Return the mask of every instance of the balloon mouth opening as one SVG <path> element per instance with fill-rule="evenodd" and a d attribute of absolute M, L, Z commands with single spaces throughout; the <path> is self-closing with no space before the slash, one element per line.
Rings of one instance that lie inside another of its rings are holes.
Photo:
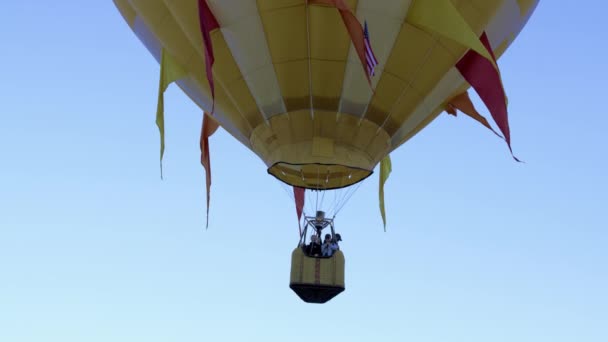
<path fill-rule="evenodd" d="M 371 175 L 373 171 L 351 166 L 336 164 L 325 164 L 317 163 L 297 164 L 282 162 L 277 162 L 268 169 L 268 173 L 272 175 L 279 180 L 291 186 L 314 190 L 328 190 L 344 188 L 353 185 L 362 181 Z"/>

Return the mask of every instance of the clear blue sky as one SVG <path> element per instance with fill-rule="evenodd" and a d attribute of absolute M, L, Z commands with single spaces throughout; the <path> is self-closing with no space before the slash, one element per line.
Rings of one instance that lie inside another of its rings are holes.
<path fill-rule="evenodd" d="M 377 174 L 365 182 L 337 218 L 347 262 L 346 291 L 325 305 L 304 304 L 288 287 L 291 251 L 298 241 L 294 205 L 256 157 L 223 131 L 211 138 L 213 183 L 210 229 L 204 230 L 204 172 L 200 165 L 198 145 L 201 112 L 174 85 L 168 90 L 166 104 L 167 138 L 164 181 L 160 181 L 158 163 L 159 137 L 154 121 L 159 66 L 126 25 L 111 1 L 100 1 L 3 1 L 0 5 L 1 70 L 0 105 L 0 341 L 79 341 L 333 341 L 500 342 L 504 341 L 601 342 L 608 341 L 608 238 L 606 212 L 608 196 L 606 80 L 608 76 L 605 14 L 608 8 L 604 1 L 542 1 L 526 28 L 499 63 L 510 102 L 510 118 L 514 151 L 526 164 L 513 162 L 504 143 L 469 118 L 443 116 L 392 155 L 394 171 L 387 184 L 388 231 L 383 233 L 377 198 Z M 237 177 L 238 167 L 247 171 L 247 178 Z"/>

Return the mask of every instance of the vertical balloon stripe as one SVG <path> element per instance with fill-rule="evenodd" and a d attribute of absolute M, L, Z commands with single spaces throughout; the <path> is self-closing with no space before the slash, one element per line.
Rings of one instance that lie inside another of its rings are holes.
<path fill-rule="evenodd" d="M 456 68 L 451 68 L 442 78 L 432 90 L 426 93 L 425 97 L 401 124 L 400 129 L 392 136 L 391 150 L 395 149 L 413 136 L 412 133 L 419 130 L 419 125 L 424 122 L 430 123 L 429 117 L 436 117 L 435 113 L 439 113 L 444 110 L 445 105 L 444 101 L 467 89 L 466 87 L 458 92 L 459 87 L 463 86 L 467 83 Z"/>
<path fill-rule="evenodd" d="M 229 0 L 209 1 L 209 5 L 221 26 L 221 33 L 247 86 L 265 121 L 273 115 L 284 113 L 286 109 L 271 56 L 265 30 L 262 23 L 261 14 L 255 1 Z"/>
<path fill-rule="evenodd" d="M 371 88 L 371 77 L 366 66 L 366 57 L 364 35 L 363 27 L 344 0 L 307 0 L 312 4 L 323 4 L 335 7 L 339 11 L 340 15 L 349 34 L 353 45 L 361 62 L 361 65 L 364 70 L 367 80 Z"/>
<path fill-rule="evenodd" d="M 384 94 L 377 92 L 372 94 L 372 88 L 376 90 L 380 82 L 384 81 L 384 68 L 390 56 L 401 30 L 403 21 L 411 2 L 407 0 L 393 0 L 380 2 L 376 0 L 358 0 L 357 4 L 356 15 L 359 21 L 367 21 L 375 54 L 379 63 L 375 70 L 375 75 L 372 79 L 372 87 L 370 88 L 365 79 L 365 73 L 360 67 L 360 62 L 355 48 L 351 45 L 345 70 L 338 112 L 364 117 L 370 105 L 373 94 L 375 100 Z"/>

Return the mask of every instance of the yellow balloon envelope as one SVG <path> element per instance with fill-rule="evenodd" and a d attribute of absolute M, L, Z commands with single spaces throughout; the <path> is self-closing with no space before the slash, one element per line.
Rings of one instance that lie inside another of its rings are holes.
<path fill-rule="evenodd" d="M 213 117 L 221 126 L 264 161 L 270 174 L 290 185 L 312 189 L 334 189 L 352 185 L 368 177 L 380 161 L 426 126 L 472 85 L 487 101 L 504 101 L 506 116 L 506 97 L 488 88 L 502 87 L 496 61 L 523 28 L 537 4 L 537 0 L 361 0 L 308 1 L 304 0 L 194 0 L 174 1 L 152 0 L 113 0 L 133 31 L 163 66 L 160 96 L 168 84 L 175 81 L 194 102 Z M 496 74 L 493 80 L 484 79 L 486 73 L 495 69 Z M 162 134 L 162 104 L 159 103 L 159 125 Z M 508 130 L 496 120 L 508 143 Z"/>

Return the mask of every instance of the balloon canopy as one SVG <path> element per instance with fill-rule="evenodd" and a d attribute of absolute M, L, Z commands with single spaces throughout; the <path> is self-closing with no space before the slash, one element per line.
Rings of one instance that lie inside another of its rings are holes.
<path fill-rule="evenodd" d="M 164 149 L 163 92 L 174 81 L 206 113 L 201 138 L 202 162 L 207 170 L 207 190 L 210 184 L 208 138 L 219 125 L 263 160 L 270 174 L 287 184 L 299 188 L 323 190 L 347 187 L 367 178 L 381 160 L 380 193 L 382 203 L 383 185 L 390 171 L 389 154 L 432 122 L 443 110 L 455 116 L 459 110 L 494 131 L 489 123 L 474 107 L 466 91 L 471 86 L 486 106 L 510 149 L 510 136 L 507 113 L 507 101 L 496 59 L 501 56 L 525 25 L 539 0 L 191 0 L 175 1 L 153 0 L 113 0 L 130 27 L 161 65 L 157 120 L 161 135 L 161 160 Z"/>

